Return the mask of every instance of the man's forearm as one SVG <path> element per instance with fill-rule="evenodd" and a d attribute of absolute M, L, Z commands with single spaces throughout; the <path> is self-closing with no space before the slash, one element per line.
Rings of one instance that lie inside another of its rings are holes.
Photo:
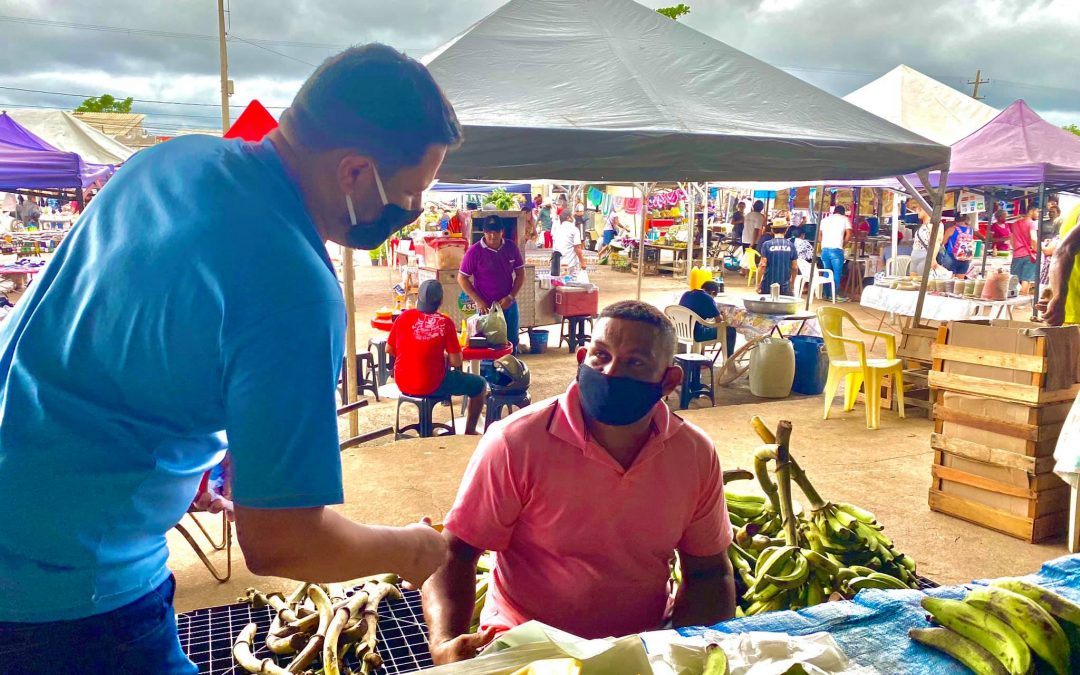
<path fill-rule="evenodd" d="M 237 505 L 236 510 L 238 540 L 250 570 L 259 575 L 283 577 L 316 583 L 333 583 L 384 572 L 409 572 L 416 566 L 415 533 L 406 528 L 362 525 L 327 508 L 291 509 L 276 512 L 270 509 L 251 509 Z"/>
<path fill-rule="evenodd" d="M 425 621 L 429 631 L 429 642 L 434 646 L 463 634 L 468 634 L 475 605 L 476 581 L 475 563 L 452 556 L 450 561 L 436 572 L 422 587 L 422 602 Z"/>
<path fill-rule="evenodd" d="M 1049 285 L 1056 303 L 1066 303 L 1069 287 L 1069 281 L 1075 265 L 1075 258 L 1080 247 L 1080 237 L 1075 234 L 1080 231 L 1080 226 L 1076 226 L 1059 245 L 1052 261 L 1049 273 Z"/>
<path fill-rule="evenodd" d="M 514 272 L 514 281 L 510 295 L 515 299 L 523 286 L 525 280 L 525 276 L 524 268 L 520 268 Z"/>
<path fill-rule="evenodd" d="M 458 276 L 459 285 L 470 298 L 478 305 L 483 302 L 476 290 L 471 280 L 471 278 L 461 273 Z"/>
<path fill-rule="evenodd" d="M 674 627 L 709 626 L 733 618 L 736 610 L 734 575 L 717 569 L 684 576 L 673 607 L 672 622 Z"/>

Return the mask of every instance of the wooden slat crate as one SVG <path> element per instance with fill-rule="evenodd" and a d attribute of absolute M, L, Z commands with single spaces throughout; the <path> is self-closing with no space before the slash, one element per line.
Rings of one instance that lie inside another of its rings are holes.
<path fill-rule="evenodd" d="M 1025 330 L 1033 326 L 1008 322 L 996 325 L 955 322 L 938 329 L 938 342 L 931 347 L 933 362 L 928 379 L 933 391 L 935 430 L 930 443 L 935 452 L 929 503 L 932 510 L 950 515 L 1035 543 L 1064 534 L 1068 523 L 1070 487 L 1052 472 L 1054 448 L 1072 401 L 1079 389 L 1074 359 L 1051 364 L 1049 354 L 1062 352 L 1048 349 L 1047 335 Z M 1079 336 L 1061 333 L 1051 336 L 1058 348 Z"/>

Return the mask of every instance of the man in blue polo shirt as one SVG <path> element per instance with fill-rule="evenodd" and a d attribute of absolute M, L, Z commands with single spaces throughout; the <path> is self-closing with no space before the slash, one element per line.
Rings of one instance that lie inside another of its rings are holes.
<path fill-rule="evenodd" d="M 765 294 L 769 293 L 771 285 L 775 283 L 780 285 L 780 295 L 791 295 L 793 282 L 797 274 L 798 249 L 792 240 L 779 236 L 774 236 L 759 244 L 759 250 L 761 257 L 758 264 L 761 271 L 762 280 L 759 292 Z"/>
<path fill-rule="evenodd" d="M 224 451 L 217 432 L 226 431 L 233 464 L 233 492 L 238 540 L 251 572 L 317 582 L 337 582 L 388 570 L 420 583 L 445 560 L 443 538 L 425 525 L 394 528 L 359 525 L 325 507 L 343 501 L 334 394 L 344 351 L 344 301 L 324 243 L 371 249 L 417 216 L 423 191 L 462 134 L 452 108 L 423 65 L 387 47 L 369 44 L 328 59 L 307 81 L 269 139 L 258 145 L 191 135 L 136 154 L 102 191 L 0 331 L 0 673 L 194 673 L 177 640 L 165 533 L 185 514 L 204 472 L 221 460 Z"/>

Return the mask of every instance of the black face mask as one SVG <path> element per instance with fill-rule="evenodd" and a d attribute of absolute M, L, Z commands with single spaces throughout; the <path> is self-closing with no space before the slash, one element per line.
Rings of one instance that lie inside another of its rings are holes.
<path fill-rule="evenodd" d="M 388 202 L 377 168 L 372 165 L 382 205 L 380 213 L 374 220 L 367 222 L 358 222 L 351 196 L 346 194 L 346 202 L 352 227 L 347 234 L 346 242 L 349 247 L 368 250 L 377 249 L 390 235 L 418 219 L 422 213 L 422 209 L 405 209 L 397 204 Z"/>
<path fill-rule="evenodd" d="M 583 412 L 590 418 L 610 426 L 625 426 L 636 422 L 647 416 L 663 395 L 663 383 L 650 383 L 626 377 L 611 377 L 581 363 L 578 372 L 577 379 Z"/>

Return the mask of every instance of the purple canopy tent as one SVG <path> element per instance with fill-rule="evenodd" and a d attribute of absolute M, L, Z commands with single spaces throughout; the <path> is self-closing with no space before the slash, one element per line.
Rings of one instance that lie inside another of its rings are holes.
<path fill-rule="evenodd" d="M 952 146 L 952 158 L 947 187 L 977 189 L 988 194 L 988 201 L 993 205 L 997 189 L 1039 189 L 1040 224 L 1045 218 L 1046 191 L 1070 191 L 1080 188 L 1080 138 L 1044 120 L 1022 100 L 1017 100 L 984 126 Z M 1032 310 L 1035 318 L 1040 284 L 1036 277 Z M 1042 265 L 1042 247 L 1036 246 L 1037 265 Z M 940 175 L 935 172 L 930 175 L 930 182 L 936 186 Z M 921 297 L 915 317 L 916 324 L 921 318 Z M 984 271 L 990 247 L 985 247 L 983 261 Z"/>
<path fill-rule="evenodd" d="M 5 112 L 0 112 L 0 190 L 9 191 L 24 189 L 54 189 L 73 188 L 81 190 L 111 175 L 115 170 L 115 166 L 85 163 L 78 154 L 58 150 L 20 125 Z"/>

